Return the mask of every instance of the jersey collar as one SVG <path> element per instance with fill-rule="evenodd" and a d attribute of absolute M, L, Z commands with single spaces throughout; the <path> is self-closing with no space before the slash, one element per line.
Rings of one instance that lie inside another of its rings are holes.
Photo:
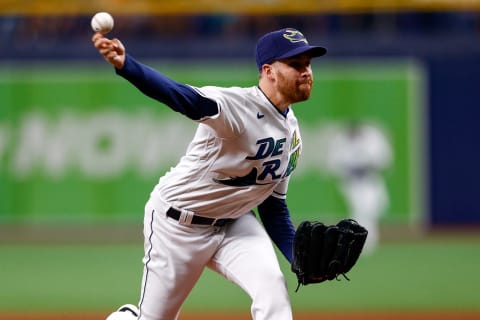
<path fill-rule="evenodd" d="M 288 113 L 289 113 L 290 108 L 288 106 L 282 113 L 277 107 L 268 97 L 262 90 L 259 85 L 257 87 L 259 90 L 270 103 L 275 109 L 278 113 L 279 113 L 284 117 L 286 118 Z"/>

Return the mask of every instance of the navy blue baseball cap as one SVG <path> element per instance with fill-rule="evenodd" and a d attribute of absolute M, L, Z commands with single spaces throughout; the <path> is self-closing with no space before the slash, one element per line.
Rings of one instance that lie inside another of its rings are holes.
<path fill-rule="evenodd" d="M 319 46 L 311 46 L 304 35 L 299 31 L 293 28 L 285 28 L 280 30 L 274 31 L 266 34 L 259 39 L 256 45 L 255 52 L 256 63 L 259 70 L 261 69 L 264 64 L 268 64 L 278 60 L 289 58 L 304 53 L 308 53 L 313 57 L 317 57 L 325 55 L 327 51 L 326 48 Z"/>

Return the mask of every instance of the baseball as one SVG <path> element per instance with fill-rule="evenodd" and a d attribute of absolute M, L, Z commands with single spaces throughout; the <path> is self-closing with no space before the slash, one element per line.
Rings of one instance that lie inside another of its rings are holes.
<path fill-rule="evenodd" d="M 103 34 L 105 34 L 109 32 L 113 29 L 114 23 L 113 17 L 108 13 L 106 12 L 100 12 L 95 14 L 92 18 L 91 22 L 91 26 L 94 32 L 99 32 Z"/>

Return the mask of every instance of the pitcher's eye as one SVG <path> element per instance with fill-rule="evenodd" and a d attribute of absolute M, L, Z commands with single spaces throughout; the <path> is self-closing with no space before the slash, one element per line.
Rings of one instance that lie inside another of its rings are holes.
<path fill-rule="evenodd" d="M 289 66 L 297 70 L 310 67 L 310 62 L 302 62 L 296 61 L 292 61 L 288 63 Z"/>

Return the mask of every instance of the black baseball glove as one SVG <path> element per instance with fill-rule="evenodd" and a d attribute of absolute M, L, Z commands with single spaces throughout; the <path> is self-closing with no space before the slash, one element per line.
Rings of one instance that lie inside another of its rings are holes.
<path fill-rule="evenodd" d="M 338 224 L 328 226 L 320 222 L 303 221 L 297 228 L 293 245 L 293 258 L 291 269 L 297 276 L 298 280 L 297 292 L 301 284 L 305 285 L 313 283 L 319 283 L 328 280 L 338 279 L 338 275 L 342 275 L 348 280 L 346 274 L 354 266 L 358 259 L 365 243 L 368 234 L 367 230 L 352 219 L 343 219 Z"/>

